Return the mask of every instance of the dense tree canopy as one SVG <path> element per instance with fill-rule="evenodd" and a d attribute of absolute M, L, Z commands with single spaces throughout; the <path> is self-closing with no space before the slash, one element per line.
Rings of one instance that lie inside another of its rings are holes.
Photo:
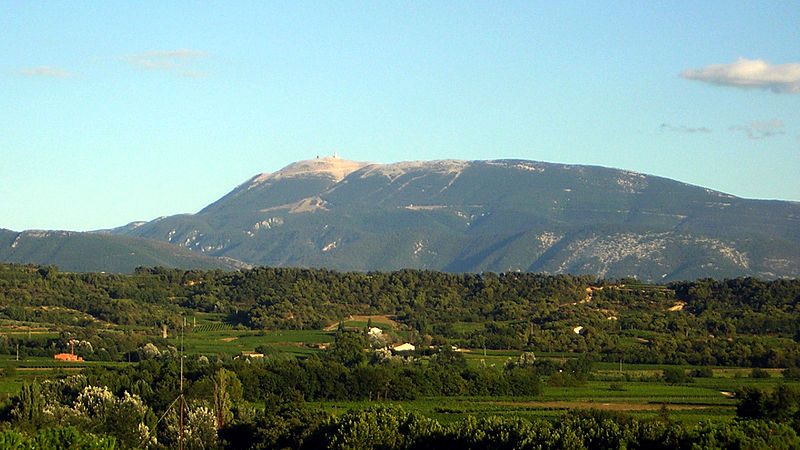
<path fill-rule="evenodd" d="M 153 336 L 119 335 L 101 324 L 134 325 L 154 330 L 179 327 L 183 316 L 197 312 L 225 313 L 228 323 L 253 329 L 318 329 L 355 314 L 387 314 L 416 334 L 418 344 L 454 344 L 462 347 L 560 352 L 592 353 L 607 361 L 683 364 L 711 364 L 768 367 L 800 367 L 800 281 L 745 278 L 718 281 L 707 279 L 658 285 L 642 285 L 633 280 L 596 280 L 590 276 L 548 275 L 512 272 L 507 273 L 455 274 L 418 270 L 360 273 L 311 269 L 262 267 L 234 272 L 143 268 L 130 275 L 63 273 L 52 267 L 0 264 L 0 316 L 13 320 L 63 324 L 66 335 L 56 340 L 0 338 L 0 352 L 11 353 L 19 343 L 24 354 L 50 355 L 65 350 L 68 341 L 76 339 L 86 342 L 79 351 L 89 359 L 141 360 L 143 343 L 152 342 L 162 351 L 166 345 Z"/>

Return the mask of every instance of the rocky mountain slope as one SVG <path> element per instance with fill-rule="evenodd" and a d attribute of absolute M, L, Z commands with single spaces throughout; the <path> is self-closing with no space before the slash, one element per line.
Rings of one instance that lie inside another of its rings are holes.
<path fill-rule="evenodd" d="M 54 265 L 65 271 L 81 272 L 100 271 L 119 273 L 132 273 L 136 267 L 143 266 L 151 267 L 156 266 L 188 268 L 233 270 L 247 265 L 236 261 L 200 254 L 181 247 L 146 239 L 98 233 L 84 233 L 65 231 L 48 231 L 32 230 L 21 232 L 0 229 L 0 261 L 7 262 Z"/>
<path fill-rule="evenodd" d="M 588 273 L 603 277 L 636 276 L 648 282 L 711 277 L 757 276 L 767 278 L 800 276 L 800 204 L 791 202 L 748 200 L 654 176 L 600 167 L 553 164 L 521 160 L 405 162 L 385 165 L 326 158 L 297 162 L 275 173 L 257 175 L 196 214 L 166 217 L 150 222 L 128 224 L 112 233 L 164 241 L 211 256 L 225 256 L 257 265 L 326 267 L 341 270 L 391 270 L 409 267 L 459 272 L 504 271 L 516 270 L 555 273 Z"/>

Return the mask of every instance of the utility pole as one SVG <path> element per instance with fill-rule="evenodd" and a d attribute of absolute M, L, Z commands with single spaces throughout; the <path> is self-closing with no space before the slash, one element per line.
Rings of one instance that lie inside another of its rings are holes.
<path fill-rule="evenodd" d="M 185 316 L 183 319 L 183 327 L 181 327 L 181 342 L 179 355 L 180 361 L 180 425 L 180 440 L 179 438 L 180 446 L 179 444 L 180 450 L 183 450 L 184 446 L 184 426 L 183 422 L 184 416 L 184 406 L 183 383 L 183 344 L 185 321 Z"/>

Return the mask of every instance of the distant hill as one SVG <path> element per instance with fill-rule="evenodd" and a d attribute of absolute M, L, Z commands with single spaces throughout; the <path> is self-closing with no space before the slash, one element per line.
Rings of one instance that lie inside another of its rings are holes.
<path fill-rule="evenodd" d="M 156 266 L 205 269 L 217 269 L 232 270 L 246 265 L 240 262 L 203 255 L 178 246 L 146 239 L 99 233 L 84 233 L 64 231 L 39 231 L 35 230 L 20 232 L 0 229 L 0 261 L 54 265 L 65 271 L 81 272 L 100 271 L 119 273 L 132 273 L 136 267 L 143 266 L 151 267 Z"/>
<path fill-rule="evenodd" d="M 207 255 L 229 257 L 256 265 L 323 267 L 341 270 L 391 270 L 410 267 L 454 272 L 509 271 L 588 274 L 604 277 L 634 276 L 649 282 L 715 277 L 757 276 L 763 278 L 800 277 L 800 204 L 792 202 L 749 200 L 655 176 L 601 167 L 543 163 L 523 160 L 406 162 L 382 165 L 327 158 L 297 162 L 275 173 L 257 175 L 196 214 L 166 217 L 150 222 L 133 223 L 110 232 L 171 243 Z"/>

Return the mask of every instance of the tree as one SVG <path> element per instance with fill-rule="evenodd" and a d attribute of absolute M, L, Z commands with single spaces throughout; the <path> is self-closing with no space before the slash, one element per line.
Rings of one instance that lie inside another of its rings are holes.
<path fill-rule="evenodd" d="M 314 437 L 318 440 L 309 447 L 336 449 L 371 449 L 410 448 L 419 447 L 441 431 L 441 427 L 436 421 L 424 417 L 414 412 L 407 412 L 399 407 L 376 407 L 365 410 L 357 411 L 350 411 L 335 419 L 330 426 L 322 429 L 320 435 Z"/>
<path fill-rule="evenodd" d="M 684 369 L 677 367 L 668 367 L 663 370 L 663 378 L 666 383 L 673 384 L 679 384 L 689 382 L 690 380 L 686 373 Z"/>
<path fill-rule="evenodd" d="M 87 431 L 112 435 L 127 447 L 137 447 L 154 441 L 154 434 L 145 423 L 148 418 L 153 419 L 152 413 L 139 397 L 125 392 L 121 398 L 113 395 L 105 385 L 100 387 L 89 385 L 78 396 L 73 405 L 75 423 Z"/>
<path fill-rule="evenodd" d="M 186 448 L 193 449 L 214 448 L 217 442 L 217 430 L 215 426 L 214 412 L 203 404 L 189 403 L 185 407 L 183 427 L 183 439 Z M 164 445 L 168 448 L 178 448 L 180 437 L 180 428 L 179 415 L 176 408 L 171 408 L 166 415 L 163 426 L 159 430 L 158 443 Z"/>
<path fill-rule="evenodd" d="M 737 396 L 740 400 L 736 412 L 738 417 L 750 419 L 762 419 L 768 417 L 767 404 L 768 396 L 765 392 L 758 388 L 753 386 L 745 386 L 741 391 L 737 392 Z"/>
<path fill-rule="evenodd" d="M 537 372 L 534 368 L 530 367 L 525 368 L 521 367 L 516 367 L 505 372 L 510 386 L 512 395 L 529 396 L 539 395 L 542 391 L 542 385 Z"/>
<path fill-rule="evenodd" d="M 27 431 L 33 431 L 42 428 L 45 422 L 45 418 L 44 414 L 45 404 L 41 386 L 36 380 L 31 384 L 24 384 L 20 392 L 14 400 L 11 415 L 15 424 L 19 429 Z"/>
<path fill-rule="evenodd" d="M 235 373 L 224 368 L 220 368 L 215 374 L 213 379 L 214 383 L 213 406 L 215 428 L 220 429 L 233 418 L 232 409 L 235 403 L 240 402 L 242 395 L 242 386 L 240 381 Z"/>
<path fill-rule="evenodd" d="M 438 347 L 436 353 L 431 358 L 431 365 L 455 370 L 464 370 L 467 366 L 466 359 L 463 354 L 454 350 L 451 346 L 445 345 Z"/>
<path fill-rule="evenodd" d="M 364 351 L 368 344 L 364 335 L 357 332 L 342 332 L 337 334 L 335 341 L 326 349 L 325 356 L 332 360 L 340 363 L 347 367 L 353 367 L 362 364 L 367 358 Z"/>

